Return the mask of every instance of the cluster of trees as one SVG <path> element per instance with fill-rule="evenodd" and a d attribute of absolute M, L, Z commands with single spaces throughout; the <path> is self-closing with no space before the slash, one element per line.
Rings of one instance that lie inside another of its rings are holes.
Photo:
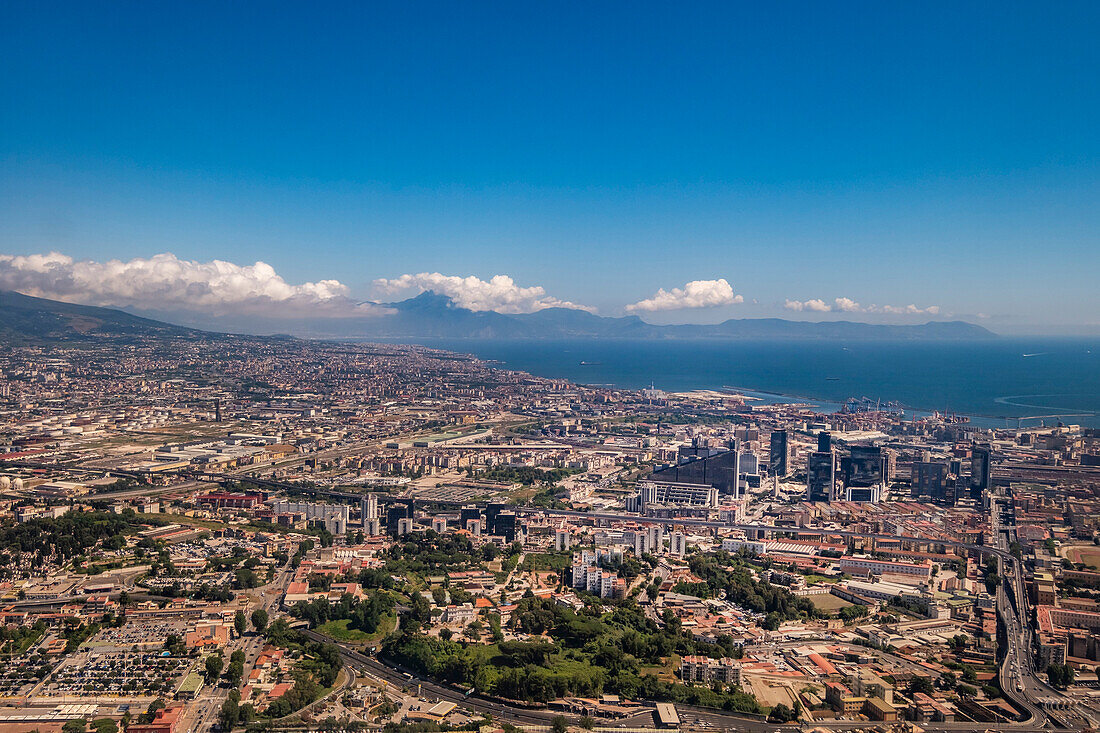
<path fill-rule="evenodd" d="M 349 619 L 349 626 L 369 634 L 376 632 L 383 617 L 393 611 L 394 601 L 389 592 L 370 592 L 365 599 L 359 600 L 349 594 L 343 594 L 338 602 L 332 603 L 325 597 L 317 598 L 309 602 L 301 601 L 295 604 L 290 611 L 293 616 L 307 621 L 312 629 L 331 620 Z M 425 606 L 428 602 L 418 595 Z M 430 606 L 426 611 L 430 620 Z"/>
<path fill-rule="evenodd" d="M 797 702 L 795 709 L 783 703 L 779 703 L 770 710 L 768 717 L 768 721 L 773 723 L 782 724 L 798 720 L 799 713 L 797 709 Z"/>
<path fill-rule="evenodd" d="M 495 546 L 488 544 L 481 548 L 476 548 L 467 537 L 455 534 L 440 535 L 432 531 L 407 536 L 404 542 L 395 542 L 388 551 L 387 569 L 392 572 L 429 572 L 444 569 L 458 569 L 480 565 L 484 561 L 494 559 L 497 551 Z"/>
<path fill-rule="evenodd" d="M 839 616 L 846 624 L 857 619 L 865 618 L 869 615 L 869 611 L 867 607 L 862 605 L 858 604 L 842 608 L 839 612 Z"/>
<path fill-rule="evenodd" d="M 478 476 L 487 480 L 509 483 L 517 483 L 527 486 L 539 484 L 554 484 L 577 471 L 571 469 L 555 468 L 545 469 L 523 466 L 494 466 L 480 472 Z M 474 476 L 474 469 L 467 469 L 468 475 Z"/>
<path fill-rule="evenodd" d="M 549 600 L 531 596 L 520 600 L 510 622 L 516 631 L 548 636 L 554 641 L 504 642 L 492 645 L 468 645 L 415 633 L 406 627 L 385 640 L 383 654 L 432 677 L 512 699 L 544 702 L 562 696 L 594 696 L 607 691 L 627 697 L 710 706 L 744 712 L 760 712 L 755 699 L 735 689 L 721 690 L 665 682 L 643 671 L 673 653 L 725 656 L 730 653 L 727 647 L 698 643 L 676 625 L 661 628 L 643 614 L 633 602 L 626 601 L 607 614 L 593 607 L 577 612 Z"/>
<path fill-rule="evenodd" d="M 38 620 L 33 626 L 19 626 L 13 625 L 0 627 L 0 654 L 8 655 L 9 657 L 16 656 L 22 653 L 45 633 L 46 625 L 42 620 Z"/>
<path fill-rule="evenodd" d="M 137 515 L 130 510 L 120 515 L 106 512 L 70 512 L 58 518 L 39 518 L 0 529 L 0 547 L 10 553 L 33 553 L 41 558 L 55 555 L 64 561 L 77 557 L 102 542 L 113 542 L 113 546 L 119 549 L 125 545 L 125 535 L 132 533 L 137 525 Z"/>
<path fill-rule="evenodd" d="M 290 559 L 291 568 L 297 569 L 306 556 L 308 552 L 314 548 L 314 542 L 311 540 L 305 540 L 300 542 L 295 553 Z"/>
<path fill-rule="evenodd" d="M 786 589 L 755 580 L 744 562 L 724 552 L 720 551 L 709 555 L 697 554 L 690 557 L 689 562 L 692 572 L 703 581 L 707 588 L 707 597 L 717 596 L 724 589 L 727 599 L 749 610 L 767 615 L 765 627 L 777 628 L 782 620 L 805 617 L 812 618 L 818 616 L 818 611 L 809 599 L 795 596 Z"/>
<path fill-rule="evenodd" d="M 331 644 L 319 644 L 311 641 L 304 646 L 302 659 L 296 666 L 294 671 L 295 683 L 283 696 L 272 702 L 264 712 L 265 717 L 280 718 L 289 715 L 316 700 L 324 689 L 334 685 L 342 665 L 338 647 Z"/>
<path fill-rule="evenodd" d="M 991 595 L 995 595 L 1001 583 L 1001 579 L 997 573 L 998 563 L 997 558 L 990 556 L 986 559 L 984 570 L 985 574 L 984 581 L 987 592 Z"/>
<path fill-rule="evenodd" d="M 537 491 L 531 499 L 531 504 L 536 507 L 547 509 L 564 509 L 569 506 L 559 498 L 556 492 L 559 491 L 552 486 L 547 486 Z"/>
<path fill-rule="evenodd" d="M 1049 684 L 1054 687 L 1063 689 L 1074 683 L 1075 675 L 1073 668 L 1068 665 L 1051 664 L 1046 668 Z"/>

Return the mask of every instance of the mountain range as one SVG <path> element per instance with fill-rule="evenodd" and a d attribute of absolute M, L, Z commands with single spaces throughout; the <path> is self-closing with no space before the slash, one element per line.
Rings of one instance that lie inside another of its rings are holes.
<path fill-rule="evenodd" d="M 874 340 L 971 340 L 992 338 L 996 335 L 980 326 L 960 321 L 934 321 L 917 325 L 883 325 L 844 321 L 808 322 L 774 318 L 729 320 L 710 325 L 653 325 L 636 316 L 606 317 L 572 309 L 550 308 L 527 314 L 503 314 L 490 311 L 474 311 L 458 306 L 449 298 L 430 291 L 403 301 L 384 304 L 384 315 L 347 318 L 323 318 L 265 321 L 259 328 L 238 322 L 211 320 L 193 323 L 206 331 L 261 332 L 283 331 L 314 337 L 349 339 L 396 339 L 453 338 L 509 339 L 583 338 L 606 339 L 675 339 Z M 9 342 L 69 340 L 91 338 L 149 336 L 197 336 L 204 332 L 195 327 L 177 325 L 110 308 L 76 305 L 0 290 L 0 335 Z"/>
<path fill-rule="evenodd" d="M 107 308 L 74 304 L 34 297 L 11 291 L 0 291 L 0 342 L 11 344 L 33 342 L 157 336 L 170 337 L 184 337 L 198 335 L 200 331 L 130 314 L 124 311 Z"/>
<path fill-rule="evenodd" d="M 918 325 L 883 325 L 844 321 L 808 322 L 775 318 L 731 319 L 717 324 L 701 325 L 656 325 L 647 323 L 637 316 L 606 317 L 579 310 L 549 307 L 529 314 L 503 314 L 492 312 L 477 312 L 458 307 L 447 297 L 429 291 L 408 300 L 386 304 L 394 313 L 386 317 L 370 319 L 371 335 L 378 337 L 519 338 L 681 339 L 686 338 L 742 339 L 939 340 L 961 340 L 990 338 L 996 335 L 982 327 L 962 321 L 934 321 Z"/>

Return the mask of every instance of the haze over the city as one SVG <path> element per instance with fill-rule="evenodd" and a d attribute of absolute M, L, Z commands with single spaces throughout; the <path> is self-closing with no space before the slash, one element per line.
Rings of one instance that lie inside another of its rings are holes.
<path fill-rule="evenodd" d="M 651 323 L 715 323 L 732 318 L 844 319 L 897 325 L 961 319 L 1001 333 L 1097 333 L 1100 216 L 1096 4 L 1082 2 L 1047 5 L 965 3 L 899 7 L 872 3 L 657 6 L 386 4 L 303 6 L 10 3 L 0 13 L 0 289 L 204 324 L 232 314 L 235 325 L 377 313 L 377 306 L 433 291 L 472 311 L 520 314 L 557 306 L 611 316 L 636 315 Z"/>

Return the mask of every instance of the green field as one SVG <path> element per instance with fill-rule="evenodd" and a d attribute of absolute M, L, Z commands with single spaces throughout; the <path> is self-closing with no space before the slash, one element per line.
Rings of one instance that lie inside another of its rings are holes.
<path fill-rule="evenodd" d="M 338 641 L 357 644 L 363 644 L 378 641 L 396 628 L 396 618 L 392 613 L 382 617 L 377 631 L 373 635 L 360 630 L 349 628 L 349 619 L 333 620 L 319 626 L 315 630 L 319 633 Z"/>

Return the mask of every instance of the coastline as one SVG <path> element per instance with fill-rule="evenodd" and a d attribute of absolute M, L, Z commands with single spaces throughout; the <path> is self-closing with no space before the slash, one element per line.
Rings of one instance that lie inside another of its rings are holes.
<path fill-rule="evenodd" d="M 763 398 L 765 402 L 804 403 L 823 414 L 839 410 L 850 397 L 896 403 L 908 421 L 938 414 L 965 417 L 975 426 L 1001 429 L 1065 423 L 1100 428 L 1100 349 L 1092 339 L 1051 339 L 1009 339 L 977 343 L 806 343 L 743 341 L 721 343 L 705 340 L 672 343 L 641 340 L 610 343 L 582 339 L 546 340 L 454 339 L 439 338 L 407 340 L 387 339 L 382 343 L 410 343 L 474 356 L 491 366 L 584 385 L 637 391 L 651 387 L 667 392 L 735 391 Z M 1041 359 L 1021 356 L 1042 351 Z"/>

